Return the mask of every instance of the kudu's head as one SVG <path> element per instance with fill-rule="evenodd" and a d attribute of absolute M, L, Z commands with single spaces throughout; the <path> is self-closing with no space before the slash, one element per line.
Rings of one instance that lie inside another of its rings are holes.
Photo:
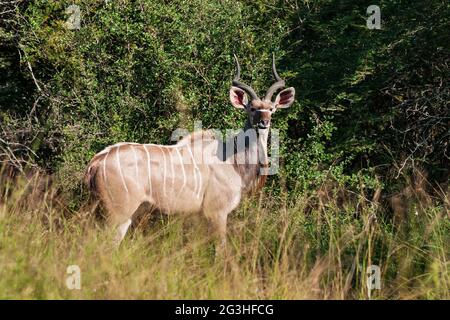
<path fill-rule="evenodd" d="M 292 87 L 287 88 L 278 93 L 274 101 L 271 99 L 276 91 L 285 87 L 285 81 L 281 79 L 276 70 L 275 61 L 275 56 L 273 56 L 272 71 L 276 81 L 267 91 L 264 98 L 259 98 L 253 89 L 253 88 L 245 84 L 240 81 L 240 66 L 236 55 L 234 55 L 236 63 L 236 74 L 233 80 L 230 90 L 230 100 L 234 107 L 243 109 L 247 112 L 249 121 L 251 125 L 260 129 L 267 129 L 270 127 L 271 117 L 274 112 L 279 108 L 288 108 L 294 101 L 295 93 L 295 89 Z"/>

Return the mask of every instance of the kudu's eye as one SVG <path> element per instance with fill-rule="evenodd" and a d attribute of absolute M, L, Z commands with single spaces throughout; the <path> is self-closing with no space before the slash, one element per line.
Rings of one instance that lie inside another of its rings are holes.
<path fill-rule="evenodd" d="M 251 106 L 250 111 L 254 112 L 256 109 L 252 107 Z"/>

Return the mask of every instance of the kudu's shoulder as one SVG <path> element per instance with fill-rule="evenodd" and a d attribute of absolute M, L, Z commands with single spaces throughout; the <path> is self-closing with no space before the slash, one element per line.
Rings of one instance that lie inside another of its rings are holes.
<path fill-rule="evenodd" d="M 132 146 L 144 146 L 141 144 L 129 142 L 121 142 L 113 145 L 108 146 L 101 151 L 94 155 L 94 156 L 91 161 L 97 160 L 105 156 L 109 153 L 114 149 L 119 147 Z"/>
<path fill-rule="evenodd" d="M 215 134 L 212 130 L 200 130 L 202 131 L 197 131 L 190 134 L 186 136 L 182 139 L 175 145 L 179 146 L 186 145 L 186 144 L 193 143 L 200 140 L 206 142 L 211 142 L 216 140 L 217 138 Z"/>

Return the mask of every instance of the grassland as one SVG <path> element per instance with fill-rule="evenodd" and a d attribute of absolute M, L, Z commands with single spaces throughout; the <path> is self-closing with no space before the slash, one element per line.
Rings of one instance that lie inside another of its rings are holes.
<path fill-rule="evenodd" d="M 113 244 L 111 231 L 86 206 L 73 210 L 68 209 L 60 195 L 52 187 L 44 188 L 34 180 L 17 179 L 14 183 L 2 181 L 2 199 L 0 209 L 0 299 L 343 299 L 369 299 L 366 270 L 369 265 L 379 265 L 381 273 L 381 290 L 371 290 L 371 299 L 450 299 L 449 251 L 450 227 L 447 210 L 442 206 L 432 204 L 426 208 L 412 207 L 407 220 L 395 225 L 385 210 L 368 200 L 340 206 L 334 198 L 322 207 L 312 206 L 312 196 L 301 196 L 294 199 L 265 192 L 245 202 L 231 216 L 229 222 L 229 253 L 225 256 L 217 258 L 206 223 L 198 217 L 160 217 L 144 220 L 133 229 L 118 249 Z M 81 272 L 81 289 L 69 290 L 66 284 L 69 265 L 78 265 Z"/>

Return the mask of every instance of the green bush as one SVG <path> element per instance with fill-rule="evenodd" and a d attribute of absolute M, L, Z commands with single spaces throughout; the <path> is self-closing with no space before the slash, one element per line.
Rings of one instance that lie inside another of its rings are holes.
<path fill-rule="evenodd" d="M 287 111 L 276 112 L 273 126 L 281 131 L 282 179 L 272 179 L 272 186 L 295 190 L 313 190 L 329 177 L 350 188 L 359 188 L 362 178 L 372 190 L 379 180 L 393 182 L 402 167 L 405 173 L 417 164 L 425 166 L 437 182 L 446 181 L 449 172 L 448 129 L 448 6 L 445 2 L 381 1 L 382 30 L 369 30 L 366 26 L 366 6 L 357 1 L 320 0 L 315 2 L 286 0 L 226 1 L 203 0 L 183 1 L 46 1 L 34 0 L 12 5 L 0 26 L 3 79 L 0 116 L 3 129 L 3 142 L 20 143 L 26 146 L 15 151 L 17 155 L 29 158 L 30 162 L 58 175 L 69 190 L 76 190 L 87 161 L 105 146 L 121 141 L 168 143 L 171 132 L 178 127 L 193 128 L 194 120 L 201 120 L 204 127 L 225 128 L 238 127 L 245 117 L 228 104 L 228 91 L 234 68 L 232 54 L 240 56 L 244 81 L 251 83 L 261 94 L 271 84 L 270 61 L 272 52 L 276 53 L 280 72 L 297 91 L 296 103 Z M 65 11 L 70 4 L 79 5 L 81 12 L 81 29 L 71 31 L 64 25 L 69 16 Z"/>

